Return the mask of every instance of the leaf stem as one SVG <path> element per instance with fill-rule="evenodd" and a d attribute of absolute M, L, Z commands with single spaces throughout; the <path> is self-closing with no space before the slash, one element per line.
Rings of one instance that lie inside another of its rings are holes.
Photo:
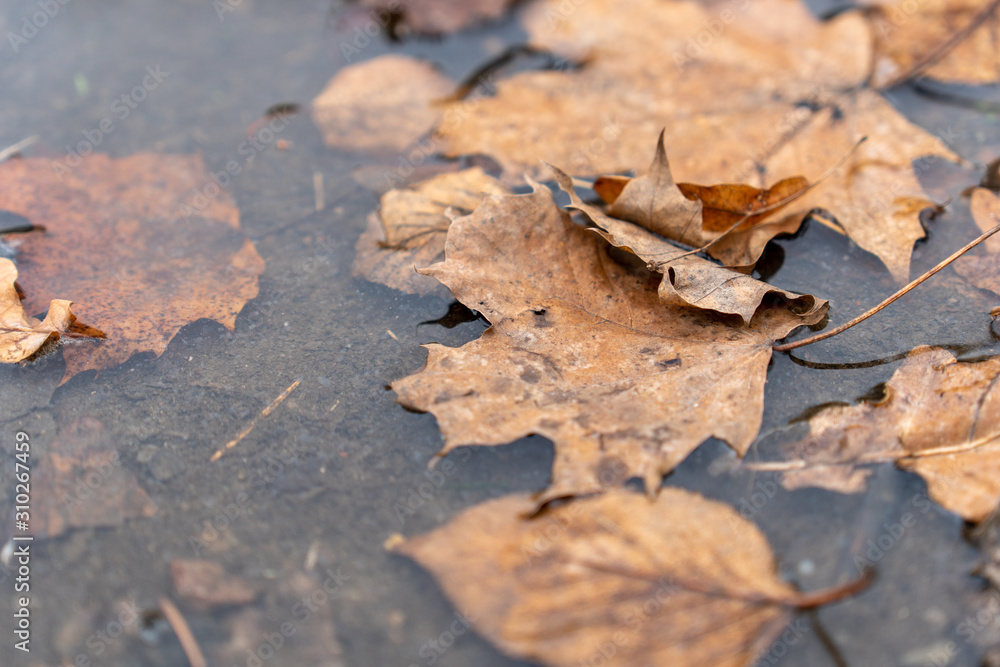
<path fill-rule="evenodd" d="M 801 347 L 829 338 L 849 329 L 879 312 L 940 271 L 977 245 L 996 233 L 1000 230 L 1000 223 L 954 253 L 934 267 L 871 309 L 846 323 L 828 331 L 796 341 L 773 346 L 774 351 L 787 351 Z"/>
<path fill-rule="evenodd" d="M 788 599 L 787 604 L 801 610 L 812 609 L 853 595 L 865 589 L 875 577 L 875 569 L 867 569 L 858 577 L 844 584 L 807 593 L 801 593 Z"/>

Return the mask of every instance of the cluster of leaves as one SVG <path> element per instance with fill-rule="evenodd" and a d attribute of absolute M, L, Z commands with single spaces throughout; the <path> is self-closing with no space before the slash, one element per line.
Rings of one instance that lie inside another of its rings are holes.
<path fill-rule="evenodd" d="M 941 141 L 906 121 L 876 90 L 924 67 L 937 76 L 968 82 L 996 80 L 998 51 L 979 3 L 941 0 L 914 11 L 902 2 L 880 2 L 819 22 L 796 0 L 738 3 L 635 0 L 573 4 L 542 0 L 527 6 L 522 18 L 533 44 L 584 64 L 568 71 L 522 72 L 498 82 L 489 97 L 442 97 L 443 77 L 419 61 L 377 59 L 341 73 L 318 100 L 313 112 L 329 146 L 404 151 L 421 137 L 446 156 L 490 155 L 502 168 L 497 180 L 476 169 L 446 174 L 386 193 L 359 242 L 355 273 L 411 293 L 431 294 L 430 275 L 492 324 L 481 338 L 457 349 L 431 344 L 424 370 L 392 384 L 403 405 L 435 414 L 445 439 L 442 456 L 460 445 L 502 445 L 529 434 L 542 434 L 556 445 L 551 486 L 536 496 L 503 498 L 469 510 L 432 534 L 389 544 L 427 567 L 483 634 L 512 655 L 554 665 L 587 664 L 598 645 L 615 644 L 615 664 L 750 664 L 791 609 L 809 606 L 836 594 L 801 595 L 774 578 L 771 549 L 751 524 L 716 502 L 660 485 L 662 477 L 711 436 L 744 455 L 760 431 L 765 377 L 773 344 L 799 326 L 820 323 L 828 306 L 822 299 L 778 289 L 749 276 L 769 239 L 796 231 L 814 209 L 823 208 L 858 245 L 879 257 L 899 284 L 909 279 L 912 243 L 924 235 L 918 215 L 931 205 L 913 165 L 921 157 L 960 160 Z M 893 461 L 924 476 L 936 501 L 972 521 L 982 520 L 1000 501 L 996 360 L 963 365 L 941 348 L 916 349 L 888 383 L 883 401 L 827 410 L 813 416 L 808 437 L 789 446 L 787 460 L 765 464 L 788 471 L 784 483 L 858 491 L 873 461 Z M 389 113 L 416 105 L 418 123 L 348 136 L 323 119 Z M 371 91 L 360 80 L 402 64 L 434 84 L 408 97 Z M 996 258 L 1000 242 L 988 241 L 985 253 L 964 258 L 955 268 L 974 285 L 1000 293 Z M 638 164 L 664 126 L 650 170 L 636 178 L 603 175 L 591 184 L 603 206 L 582 200 L 574 179 L 542 159 L 582 175 L 617 174 Z M 1000 201 L 986 190 L 972 193 L 972 215 L 984 231 L 1000 222 Z M 652 598 L 668 613 L 644 623 L 628 623 L 629 610 Z M 551 176 L 571 200 L 567 211 L 534 178 Z M 962 46 L 949 55 L 927 53 L 967 26 Z M 642 478 L 653 501 L 617 488 L 630 477 Z M 724 34 L 697 39 L 712 22 L 724 24 Z M 676 184 L 663 145 L 687 181 Z M 533 191 L 515 196 L 504 188 L 524 181 Z M 826 179 L 819 175 L 849 153 L 845 165 Z M 384 180 L 389 187 L 405 179 L 387 168 Z"/>

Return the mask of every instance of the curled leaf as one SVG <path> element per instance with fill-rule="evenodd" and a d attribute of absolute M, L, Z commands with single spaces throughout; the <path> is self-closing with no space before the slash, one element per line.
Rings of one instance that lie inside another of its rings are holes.
<path fill-rule="evenodd" d="M 18 274 L 16 266 L 8 259 L 0 257 L 0 363 L 14 363 L 26 360 L 39 351 L 46 343 L 59 339 L 60 335 L 71 332 L 87 337 L 103 338 L 104 334 L 98 330 L 78 324 L 70 308 L 72 302 L 56 298 L 50 302 L 47 314 L 43 322 L 26 315 L 15 285 Z"/>
<path fill-rule="evenodd" d="M 744 323 L 748 323 L 767 298 L 772 294 L 784 300 L 791 312 L 808 319 L 825 312 L 826 302 L 809 295 L 802 295 L 779 289 L 742 273 L 693 255 L 642 225 L 614 217 L 583 201 L 576 195 L 570 177 L 553 167 L 557 183 L 572 198 L 570 207 L 581 211 L 599 228 L 598 233 L 612 244 L 634 254 L 647 263 L 648 269 L 665 274 L 659 286 L 660 299 L 666 304 L 685 305 L 725 314 L 738 315 Z M 658 227 L 669 232 L 684 234 L 699 243 L 701 239 L 690 225 L 687 230 L 679 230 L 680 224 L 664 225 Z M 642 208 L 637 202 L 616 209 L 622 216 Z M 658 192 L 643 193 L 643 199 L 658 199 Z M 700 228 L 700 204 L 693 224 Z M 616 205 L 630 194 L 627 186 Z M 758 256 L 766 243 L 765 239 L 757 251 Z M 680 194 L 671 182 L 669 188 Z"/>

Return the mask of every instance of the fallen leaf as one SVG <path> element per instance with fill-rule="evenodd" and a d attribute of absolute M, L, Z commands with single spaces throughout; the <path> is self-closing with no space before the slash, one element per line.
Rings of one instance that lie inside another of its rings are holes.
<path fill-rule="evenodd" d="M 989 290 L 1000 296 L 1000 239 L 994 236 L 985 241 L 980 248 L 974 250 L 957 260 L 954 265 L 956 272 L 973 285 L 979 288 Z M 983 233 L 1000 224 L 1000 197 L 984 188 L 978 188 L 973 191 L 970 201 L 970 209 L 974 220 Z"/>
<path fill-rule="evenodd" d="M 492 325 L 479 339 L 456 349 L 430 344 L 426 369 L 391 385 L 405 406 L 435 414 L 446 440 L 441 455 L 463 445 L 501 445 L 533 433 L 552 439 L 556 449 L 552 486 L 544 493 L 547 498 L 598 491 L 633 476 L 643 477 L 650 493 L 659 487 L 660 479 L 706 439 L 714 436 L 729 443 L 739 454 L 745 453 L 760 428 L 765 376 L 773 343 L 800 325 L 818 322 L 826 309 L 822 302 L 801 315 L 765 301 L 747 326 L 734 326 L 733 320 L 692 308 L 661 303 L 649 276 L 636 276 L 610 258 L 607 245 L 597 235 L 577 225 L 554 202 L 551 191 L 536 185 L 531 195 L 487 196 L 473 214 L 453 221 L 446 240 L 446 260 L 423 271 L 444 283 L 463 304 L 483 314 Z"/>
<path fill-rule="evenodd" d="M 42 457 L 32 475 L 31 531 L 37 538 L 54 537 L 75 528 L 116 526 L 131 518 L 149 518 L 157 512 L 156 505 L 139 485 L 134 476 L 124 468 L 116 446 L 109 439 L 102 424 L 94 418 L 83 418 L 60 429 L 56 440 Z"/>
<path fill-rule="evenodd" d="M 258 593 L 257 588 L 237 576 L 228 574 L 218 562 L 202 559 L 173 559 L 169 565 L 174 587 L 179 595 L 189 601 L 209 606 L 232 605 L 246 604 L 254 600 Z"/>
<path fill-rule="evenodd" d="M 800 175 L 811 182 L 846 155 L 863 135 L 869 137 L 841 169 L 790 207 L 786 215 L 803 215 L 816 206 L 829 210 L 859 245 L 881 258 L 897 281 L 907 281 L 913 242 L 924 236 L 915 202 L 931 205 L 916 177 L 912 161 L 931 154 L 953 161 L 957 157 L 938 139 L 910 123 L 876 93 L 863 87 L 873 58 L 871 25 L 858 13 L 846 13 L 826 22 L 817 21 L 800 0 L 758 0 L 726 6 L 677 0 L 593 0 L 570 7 L 560 0 L 543 0 L 525 8 L 524 23 L 534 45 L 571 57 L 587 53 L 587 66 L 573 71 L 522 72 L 498 83 L 494 96 L 477 100 L 476 113 L 461 113 L 461 101 L 447 105 L 436 135 L 446 156 L 486 154 L 500 161 L 507 181 L 518 182 L 523 174 L 540 175 L 540 159 L 578 174 L 616 173 L 641 165 L 660 128 L 666 127 L 666 141 L 679 181 L 694 183 L 745 182 L 758 188 Z"/>
<path fill-rule="evenodd" d="M 313 101 L 312 118 L 320 130 L 327 146 L 356 152 L 377 153 L 397 153 L 403 151 L 433 127 L 442 116 L 443 111 L 432 103 L 448 94 L 454 89 L 454 83 L 428 63 L 408 56 L 384 55 L 377 58 L 342 69 Z M 426 157 L 422 155 L 419 163 Z"/>
<path fill-rule="evenodd" d="M 140 154 L 120 159 L 94 154 L 60 177 L 46 158 L 13 160 L 0 164 L 0 208 L 12 211 L 46 227 L 46 232 L 23 235 L 18 253 L 21 276 L 31 287 L 24 301 L 27 312 L 39 312 L 56 296 L 71 299 L 80 318 L 108 335 L 99 345 L 73 345 L 62 348 L 66 366 L 63 381 L 82 371 L 108 369 L 143 351 L 159 355 L 180 328 L 201 318 L 213 319 L 232 330 L 238 312 L 258 291 L 258 278 L 265 264 L 239 228 L 238 212 L 228 191 L 208 200 L 198 215 L 185 216 L 179 206 L 213 180 L 198 156 Z"/>
<path fill-rule="evenodd" d="M 863 3 L 869 7 L 868 13 L 877 41 L 876 49 L 878 57 L 873 84 L 879 88 L 890 82 L 972 23 L 976 15 L 988 3 L 984 0 L 922 0 L 915 2 L 908 0 L 869 0 Z M 1000 78 L 1000 45 L 997 41 L 998 20 L 994 12 L 960 43 L 921 74 L 940 80 L 971 84 L 993 84 Z"/>
<path fill-rule="evenodd" d="M 602 664 L 622 667 L 651 665 L 732 667 L 752 665 L 807 598 L 777 577 L 774 555 L 764 535 L 731 507 L 682 489 L 665 488 L 655 501 L 622 489 L 561 505 L 530 521 L 522 518 L 534 505 L 527 495 L 506 496 L 466 510 L 442 528 L 399 544 L 392 551 L 409 557 L 431 572 L 462 616 L 478 633 L 512 657 L 557 667 Z"/>
<path fill-rule="evenodd" d="M 377 12 L 391 12 L 400 15 L 405 25 L 414 33 L 437 35 L 455 32 L 488 20 L 492 20 L 502 17 L 510 6 L 518 0 L 363 0 L 362 4 Z"/>
<path fill-rule="evenodd" d="M 487 194 L 506 194 L 509 189 L 477 167 L 457 172 L 442 174 L 407 188 L 391 190 L 382 196 L 378 213 L 369 215 L 366 229 L 358 240 L 353 268 L 354 275 L 409 293 L 421 295 L 435 294 L 448 295 L 447 291 L 436 279 L 415 272 L 414 267 L 425 267 L 444 258 L 445 236 L 453 216 L 467 215 L 473 211 Z"/>
<path fill-rule="evenodd" d="M 10 259 L 0 258 L 0 363 L 14 363 L 26 360 L 36 354 L 45 344 L 59 339 L 61 334 L 70 333 L 95 338 L 104 338 L 104 333 L 77 323 L 70 307 L 72 302 L 58 299 L 51 301 L 45 319 L 40 321 L 25 314 L 15 283 L 18 276 L 17 268 Z"/>
<path fill-rule="evenodd" d="M 785 488 L 816 486 L 842 492 L 861 491 L 871 470 L 857 465 L 882 461 L 896 461 L 900 467 L 914 471 L 926 480 L 930 498 L 966 519 L 977 523 L 987 517 L 1000 502 L 1000 393 L 997 389 L 1000 376 L 1000 357 L 976 363 L 958 363 L 951 352 L 939 348 L 923 347 L 915 349 L 887 383 L 884 400 L 827 408 L 809 419 L 809 434 L 788 446 L 786 452 L 802 469 L 789 469 L 782 475 Z"/>
<path fill-rule="evenodd" d="M 692 243 L 700 239 L 695 248 L 714 241 L 707 253 L 729 267 L 745 269 L 753 266 L 759 258 L 767 242 L 779 234 L 793 234 L 800 228 L 803 217 L 791 216 L 764 224 L 764 220 L 788 205 L 809 188 L 809 184 L 803 177 L 792 177 L 778 182 L 766 190 L 743 184 L 721 184 L 706 186 L 688 183 L 677 183 L 676 187 L 688 200 L 701 203 L 701 227 L 697 230 L 683 229 Z M 595 180 L 592 187 L 605 203 L 613 205 L 625 188 L 633 179 L 619 176 L 603 176 Z M 659 168 L 660 151 L 658 146 L 657 157 L 650 171 L 655 172 Z M 662 159 L 669 173 L 665 152 Z"/>
<path fill-rule="evenodd" d="M 677 240 L 686 239 L 687 245 L 699 246 L 714 236 L 702 234 L 701 225 L 701 204 L 685 199 L 670 178 L 660 143 L 657 159 L 664 158 L 660 169 L 654 168 L 649 177 L 635 179 L 626 187 L 609 212 L 617 217 L 606 215 L 599 209 L 582 201 L 575 193 L 571 179 L 558 169 L 552 168 L 558 184 L 571 198 L 570 207 L 581 211 L 599 228 L 598 233 L 612 244 L 636 255 L 646 263 L 648 269 L 665 275 L 659 286 L 660 300 L 665 304 L 691 307 L 739 316 L 744 324 L 749 323 L 766 298 L 776 294 L 785 300 L 789 308 L 808 317 L 826 308 L 826 302 L 809 295 L 802 295 L 779 289 L 744 274 L 692 255 L 649 230 L 650 226 Z M 760 236 L 732 235 L 719 244 L 723 249 L 721 254 L 740 263 L 748 261 L 751 268 L 770 238 L 781 231 L 793 231 L 800 223 L 796 221 L 790 226 L 777 224 L 772 235 L 765 231 Z M 669 203 L 671 191 L 685 203 L 682 208 Z M 636 225 L 620 218 L 638 218 Z"/>

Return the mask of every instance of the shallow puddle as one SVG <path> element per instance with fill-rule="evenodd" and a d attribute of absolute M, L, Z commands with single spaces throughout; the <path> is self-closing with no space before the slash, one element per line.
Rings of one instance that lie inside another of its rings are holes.
<path fill-rule="evenodd" d="M 142 152 L 200 153 L 214 172 L 236 159 L 245 167 L 228 185 L 239 208 L 241 225 L 267 263 L 258 294 L 238 315 L 234 332 L 205 319 L 184 327 L 158 359 L 144 354 L 99 375 L 88 371 L 59 386 L 64 366 L 59 352 L 27 367 L 0 367 L 0 512 L 13 516 L 15 433 L 29 434 L 33 460 L 64 452 L 70 435 L 82 429 L 112 453 L 156 508 L 154 514 L 115 518 L 122 508 L 91 506 L 84 511 L 108 515 L 31 546 L 31 654 L 13 650 L 13 565 L 1 571 L 0 654 L 5 665 L 186 665 L 183 649 L 160 612 L 160 597 L 174 597 L 211 665 L 517 665 L 475 635 L 427 574 L 408 561 L 385 553 L 383 543 L 393 534 L 418 535 L 487 498 L 546 486 L 553 447 L 537 436 L 504 447 L 459 449 L 432 473 L 425 469 L 442 442 L 433 417 L 404 411 L 386 385 L 422 368 L 425 342 L 457 346 L 478 337 L 485 325 L 438 297 L 413 297 L 351 277 L 354 246 L 378 195 L 358 184 L 385 166 L 378 158 L 327 150 L 306 112 L 297 114 L 251 161 L 240 150 L 251 127 L 276 103 L 307 105 L 344 64 L 393 51 L 425 56 L 459 81 L 524 36 L 514 19 L 446 38 L 392 42 L 382 32 L 366 41 L 331 24 L 341 8 L 324 2 L 232 2 L 220 16 L 214 3 L 120 0 L 107 5 L 67 3 L 16 50 L 4 43 L 0 81 L 7 102 L 0 110 L 0 145 L 39 135 L 27 154 L 65 161 L 84 142 L 112 157 Z M 921 479 L 888 466 L 877 469 L 866 493 L 850 496 L 815 490 L 786 492 L 771 473 L 731 473 L 732 451 L 710 440 L 665 481 L 729 502 L 762 527 L 775 549 L 784 575 L 808 591 L 857 575 L 856 553 L 870 551 L 879 577 L 865 593 L 803 618 L 793 641 L 774 645 L 765 665 L 835 665 L 816 629 L 817 617 L 849 665 L 934 664 L 977 666 L 993 629 L 966 633 L 960 622 L 990 602 L 971 572 L 982 555 L 964 538 L 962 521 L 929 502 Z M 997 353 L 988 314 L 996 299 L 965 284 L 950 268 L 884 312 L 837 338 L 774 357 L 768 377 L 763 431 L 749 457 L 774 458 L 811 408 L 832 402 L 852 403 L 887 380 L 913 346 L 940 345 L 969 360 Z M 1000 126 L 992 112 L 941 102 L 912 87 L 890 97 L 910 118 L 943 137 L 972 163 L 964 170 L 929 164 L 921 176 L 932 197 L 953 203 L 927 225 L 930 236 L 915 249 L 913 275 L 926 270 L 978 234 L 961 191 L 979 180 L 982 164 L 1000 150 Z M 881 263 L 836 232 L 814 221 L 799 236 L 774 243 L 768 279 L 778 287 L 830 298 L 832 320 L 845 322 L 896 289 Z M 209 557 L 251 589 L 253 602 L 205 606 L 176 599 L 170 562 Z M 2 11 L 2 33 L 19 30 L 37 4 L 20 1 Z M 83 488 L 70 483 L 50 504 L 73 502 Z M 269 415 L 259 413 L 296 382 L 300 382 Z M 950 641 L 959 648 L 946 662 L 935 662 Z M 894 531 L 906 514 L 913 520 L 902 535 Z M 4 522 L 3 543 L 14 534 L 13 521 Z M 100 131 L 104 118 L 113 118 L 114 130 Z M 164 73 L 154 86 L 147 68 Z M 211 455 L 238 439 L 216 462 Z M 513 67 L 547 66 L 529 59 Z"/>

